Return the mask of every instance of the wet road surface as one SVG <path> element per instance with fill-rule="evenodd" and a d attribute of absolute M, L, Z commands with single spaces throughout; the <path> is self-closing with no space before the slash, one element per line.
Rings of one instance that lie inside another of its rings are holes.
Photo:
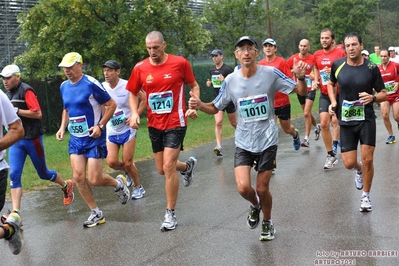
<path fill-rule="evenodd" d="M 233 170 L 234 139 L 230 138 L 223 143 L 223 158 L 213 155 L 214 142 L 181 153 L 181 161 L 194 154 L 198 160 L 194 182 L 190 187 L 184 187 L 181 181 L 176 211 L 178 227 L 173 231 L 163 233 L 159 230 L 164 217 L 165 207 L 164 178 L 157 174 L 153 160 L 137 162 L 142 185 L 146 188 L 145 198 L 121 205 L 112 188 L 94 188 L 95 197 L 100 208 L 104 212 L 107 223 L 87 230 L 82 227 L 89 214 L 89 210 L 76 189 L 74 202 L 68 207 L 63 206 L 61 193 L 57 187 L 26 194 L 22 200 L 25 243 L 22 252 L 17 256 L 11 254 L 5 241 L 0 241 L 1 265 L 202 265 L 345 265 L 399 265 L 399 192 L 398 166 L 399 144 L 386 145 L 384 140 L 388 137 L 379 114 L 377 121 L 377 145 L 375 153 L 375 175 L 371 195 L 372 213 L 359 213 L 361 191 L 355 189 L 354 172 L 345 169 L 341 161 L 331 170 L 323 170 L 326 155 L 322 140 L 314 141 L 313 130 L 310 139 L 310 147 L 294 151 L 291 138 L 280 130 L 280 141 L 277 160 L 277 170 L 271 181 L 273 200 L 272 218 L 276 229 L 276 238 L 269 242 L 258 241 L 261 225 L 252 230 L 245 224 L 249 203 L 240 197 L 236 189 Z M 303 119 L 297 119 L 292 122 L 300 130 L 302 138 L 304 130 Z M 11 207 L 11 202 L 6 202 L 3 212 Z"/>

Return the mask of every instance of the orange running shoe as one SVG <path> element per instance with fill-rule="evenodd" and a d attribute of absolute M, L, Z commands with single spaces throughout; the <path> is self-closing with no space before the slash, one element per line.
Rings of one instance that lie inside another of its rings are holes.
<path fill-rule="evenodd" d="M 74 182 L 72 180 L 68 180 L 66 181 L 67 185 L 65 189 L 60 189 L 63 191 L 64 195 L 64 200 L 63 198 L 64 205 L 69 205 L 74 199 Z"/>

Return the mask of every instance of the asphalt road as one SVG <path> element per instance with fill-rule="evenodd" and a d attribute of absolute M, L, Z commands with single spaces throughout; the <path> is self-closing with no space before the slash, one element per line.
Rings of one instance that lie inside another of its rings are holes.
<path fill-rule="evenodd" d="M 378 114 L 377 144 L 375 155 L 375 176 L 371 194 L 373 209 L 371 213 L 359 213 L 361 191 L 356 190 L 354 184 L 354 172 L 345 169 L 341 161 L 331 170 L 323 170 L 326 155 L 322 140 L 314 141 L 312 134 L 309 148 L 302 148 L 298 151 L 293 150 L 292 139 L 280 130 L 280 141 L 277 160 L 277 170 L 271 181 L 271 189 L 273 196 L 273 208 L 272 217 L 277 231 L 275 240 L 268 242 L 258 241 L 261 226 L 252 230 L 245 224 L 249 203 L 240 197 L 236 190 L 233 169 L 234 139 L 224 140 L 224 158 L 218 158 L 212 153 L 214 142 L 180 153 L 183 160 L 194 154 L 198 160 L 194 183 L 186 188 L 181 183 L 176 211 L 179 226 L 173 231 L 162 233 L 160 229 L 165 209 L 164 178 L 157 174 L 152 160 L 136 162 L 146 194 L 144 198 L 121 205 L 112 188 L 94 188 L 96 199 L 108 222 L 95 228 L 83 229 L 83 223 L 89 215 L 89 211 L 76 189 L 74 202 L 68 207 L 63 206 L 59 188 L 53 187 L 24 195 L 22 202 L 24 237 L 25 242 L 22 252 L 16 256 L 11 254 L 5 241 L 0 245 L 1 265 L 206 265 L 346 265 L 399 265 L 399 221 L 398 216 L 399 192 L 398 168 L 399 144 L 385 145 L 387 133 Z M 304 133 L 303 119 L 298 119 L 292 122 L 300 130 L 302 138 Z M 12 206 L 7 201 L 3 212 Z"/>

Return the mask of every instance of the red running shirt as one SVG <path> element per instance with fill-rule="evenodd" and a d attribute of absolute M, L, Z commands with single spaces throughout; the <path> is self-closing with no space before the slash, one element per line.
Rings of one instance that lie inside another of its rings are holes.
<path fill-rule="evenodd" d="M 292 69 L 294 65 L 294 59 L 296 59 L 296 62 L 302 61 L 308 64 L 308 68 L 305 73 L 305 75 L 309 75 L 310 74 L 315 63 L 314 58 L 314 57 L 312 54 L 308 53 L 307 57 L 303 58 L 301 58 L 299 57 L 299 53 L 292 55 L 287 61 L 289 67 Z M 309 77 L 306 77 L 307 81 L 306 79 L 308 90 L 309 91 L 311 91 L 312 90 L 311 83 L 312 82 L 308 81 Z M 295 75 L 293 75 L 293 78 L 297 83 L 298 81 Z"/>
<path fill-rule="evenodd" d="M 332 64 L 335 60 L 346 56 L 346 54 L 342 49 L 338 48 L 334 48 L 334 49 L 329 52 L 330 53 L 326 53 L 322 50 L 319 50 L 314 53 L 315 63 L 316 66 L 320 73 L 325 67 L 331 68 Z M 321 90 L 321 93 L 328 95 L 327 87 L 326 83 L 329 79 L 329 78 L 324 80 L 324 83 L 323 80 L 321 72 L 320 74 L 320 78 L 319 82 Z M 337 85 L 337 95 L 339 92 L 338 86 Z"/>
<path fill-rule="evenodd" d="M 269 62 L 266 61 L 266 57 L 258 62 L 258 65 L 269 66 L 274 67 L 278 69 L 287 76 L 287 77 L 292 78 L 292 74 L 287 62 L 284 58 L 277 56 L 276 57 L 273 61 Z M 286 94 L 280 92 L 276 92 L 274 102 L 274 108 L 277 108 L 291 104 L 290 103 L 289 96 Z"/>
<path fill-rule="evenodd" d="M 148 126 L 159 130 L 163 130 L 187 126 L 187 118 L 185 117 L 186 107 L 184 92 L 184 84 L 190 84 L 195 82 L 195 78 L 189 62 L 182 57 L 168 54 L 166 62 L 160 65 L 152 65 L 148 58 L 136 64 L 132 71 L 131 75 L 126 86 L 126 89 L 136 95 L 141 89 L 146 93 Z M 159 99 L 167 99 L 165 102 Z"/>

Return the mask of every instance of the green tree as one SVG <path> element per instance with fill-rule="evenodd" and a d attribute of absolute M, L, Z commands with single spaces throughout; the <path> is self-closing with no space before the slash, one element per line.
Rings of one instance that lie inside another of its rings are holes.
<path fill-rule="evenodd" d="M 249 35 L 255 38 L 258 43 L 267 36 L 267 19 L 266 8 L 263 1 L 249 0 L 210 0 L 204 9 L 204 14 L 212 29 L 212 42 L 208 49 L 211 50 L 217 47 L 226 51 L 225 56 L 232 56 L 235 48 L 234 45 L 238 38 L 245 35 Z"/>
<path fill-rule="evenodd" d="M 271 3 L 274 12 L 271 20 L 272 24 L 273 39 L 277 42 L 278 49 L 277 53 L 283 57 L 287 58 L 293 54 L 298 52 L 298 45 L 301 39 L 310 39 L 309 30 L 309 26 L 314 24 L 314 4 L 303 1 L 291 1 L 287 0 L 279 1 L 276 0 Z"/>
<path fill-rule="evenodd" d="M 185 56 L 203 51 L 210 40 L 210 32 L 201 26 L 206 22 L 203 17 L 193 16 L 191 10 L 186 7 L 188 0 L 134 0 L 130 1 L 122 0 L 41 0 L 37 5 L 19 17 L 21 28 L 19 40 L 25 42 L 28 48 L 27 52 L 17 57 L 16 62 L 24 67 L 24 76 L 42 79 L 59 75 L 61 71 L 57 66 L 65 53 L 75 51 L 82 54 L 85 65 L 85 72 L 97 77 L 102 77 L 101 66 L 107 59 L 115 59 L 121 62 L 122 68 L 122 76 L 128 76 L 133 65 L 147 56 L 144 42 L 146 34 L 152 30 L 158 30 L 164 33 L 167 44 L 167 52 L 179 54 Z"/>
<path fill-rule="evenodd" d="M 379 0 L 327 0 L 320 3 L 316 9 L 316 22 L 310 29 L 310 34 L 313 36 L 312 43 L 317 44 L 317 47 L 320 47 L 319 41 L 320 31 L 325 28 L 330 28 L 335 34 L 336 43 L 342 43 L 344 36 L 350 32 L 356 32 L 363 37 L 367 34 L 367 26 L 374 18 L 376 14 L 375 11 Z"/>

